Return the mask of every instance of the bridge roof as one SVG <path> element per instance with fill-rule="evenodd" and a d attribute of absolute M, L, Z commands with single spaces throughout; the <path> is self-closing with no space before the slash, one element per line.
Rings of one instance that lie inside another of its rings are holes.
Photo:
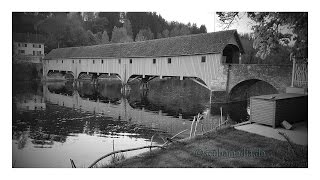
<path fill-rule="evenodd" d="M 137 42 L 125 43 L 118 43 L 98 45 L 91 46 L 73 47 L 53 49 L 45 58 L 46 59 L 75 58 L 126 58 L 149 57 L 160 57 L 177 56 L 190 55 L 211 54 L 222 53 L 225 46 L 231 42 L 233 37 L 239 48 L 241 53 L 244 53 L 238 34 L 236 30 L 228 30 L 226 31 L 222 31 L 210 33 L 197 34 L 191 35 L 174 37 L 151 40 Z"/>

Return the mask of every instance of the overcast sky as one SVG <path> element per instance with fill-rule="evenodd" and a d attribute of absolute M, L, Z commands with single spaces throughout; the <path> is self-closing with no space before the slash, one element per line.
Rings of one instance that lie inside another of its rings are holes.
<path fill-rule="evenodd" d="M 157 11 L 158 15 L 159 14 L 165 19 L 170 22 L 171 21 L 176 21 L 181 22 L 187 24 L 189 21 L 192 25 L 192 23 L 196 23 L 199 28 L 203 23 L 206 27 L 208 32 L 220 31 L 223 30 L 223 29 L 219 23 L 219 21 L 218 16 L 214 13 L 216 12 L 196 12 L 190 13 L 192 12 L 187 12 L 179 11 L 179 14 L 175 11 Z M 243 16 L 240 20 L 234 23 L 229 29 L 237 29 L 239 34 L 240 33 L 245 33 L 252 32 L 250 28 L 252 23 L 246 16 Z"/>

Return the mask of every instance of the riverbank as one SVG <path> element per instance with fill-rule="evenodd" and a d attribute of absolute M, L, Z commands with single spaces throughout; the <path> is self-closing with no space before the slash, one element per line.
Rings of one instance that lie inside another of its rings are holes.
<path fill-rule="evenodd" d="M 237 130 L 233 128 L 227 128 L 216 132 L 212 132 L 185 142 L 172 144 L 164 150 L 156 150 L 123 161 L 112 165 L 104 166 L 102 167 L 122 167 L 126 168 L 131 167 L 142 167 L 146 168 L 155 167 L 153 168 L 162 167 L 192 167 L 196 168 L 203 167 L 308 167 L 308 146 L 303 146 L 281 141 Z"/>

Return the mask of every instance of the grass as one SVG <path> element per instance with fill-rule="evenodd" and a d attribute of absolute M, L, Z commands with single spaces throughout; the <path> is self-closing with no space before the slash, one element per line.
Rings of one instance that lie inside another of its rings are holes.
<path fill-rule="evenodd" d="M 288 142 L 267 138 L 262 136 L 241 131 L 230 128 L 219 130 L 220 131 L 210 133 L 185 142 L 178 143 L 171 145 L 166 150 L 156 150 L 128 159 L 127 159 L 115 164 L 110 164 L 102 167 L 188 167 L 193 167 L 197 168 L 204 167 L 308 167 L 308 147 L 294 144 L 293 145 L 293 149 Z"/>
<path fill-rule="evenodd" d="M 112 155 L 110 160 L 109 163 L 105 164 L 101 163 L 97 163 L 94 167 L 98 167 L 96 168 L 103 167 L 111 167 L 115 166 L 119 163 L 125 160 L 126 158 L 124 154 L 125 153 L 119 153 Z"/>

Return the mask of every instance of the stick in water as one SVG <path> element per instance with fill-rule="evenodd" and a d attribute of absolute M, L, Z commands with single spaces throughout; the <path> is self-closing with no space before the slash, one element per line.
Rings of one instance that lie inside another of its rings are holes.
<path fill-rule="evenodd" d="M 115 151 L 101 157 L 92 163 L 88 168 L 91 168 L 95 166 L 96 164 L 96 163 L 109 156 L 117 153 L 131 151 L 138 150 L 146 148 L 165 148 L 161 146 L 145 146 L 143 147 L 134 148 L 130 149 L 122 150 Z"/>

